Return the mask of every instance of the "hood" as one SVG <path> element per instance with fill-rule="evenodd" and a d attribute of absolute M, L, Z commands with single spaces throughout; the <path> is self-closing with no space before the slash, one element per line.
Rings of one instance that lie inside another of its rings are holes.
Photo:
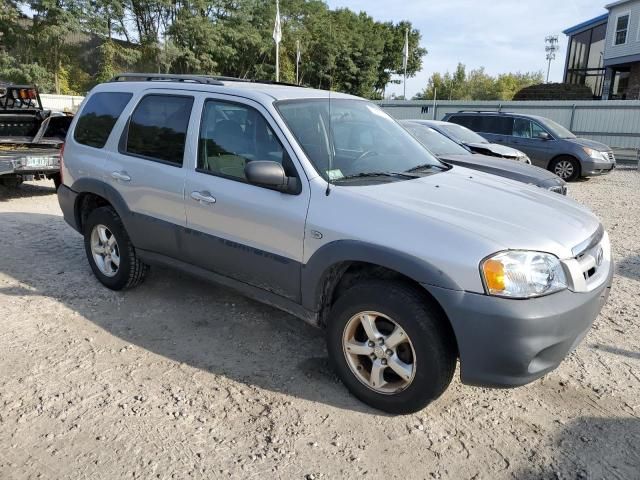
<path fill-rule="evenodd" d="M 562 259 L 572 258 L 571 250 L 593 234 L 600 226 L 599 220 L 587 209 L 569 198 L 529 185 L 461 167 L 454 167 L 448 171 L 413 180 L 390 183 L 383 185 L 358 187 L 355 193 L 369 197 L 373 203 L 384 202 L 395 210 L 403 210 L 406 214 L 414 216 L 414 221 L 420 221 L 420 217 L 425 218 L 439 226 L 446 226 L 450 230 L 462 230 L 467 237 L 481 238 L 490 243 L 495 251 L 511 249 L 526 249 L 552 253 Z"/>
<path fill-rule="evenodd" d="M 503 145 L 492 143 L 466 143 L 465 145 L 472 149 L 474 151 L 481 153 L 487 153 L 496 156 L 510 158 L 515 158 L 525 156 L 524 153 L 516 149 Z"/>
<path fill-rule="evenodd" d="M 612 148 L 607 145 L 600 142 L 595 141 L 583 138 L 570 138 L 566 139 L 561 139 L 573 143 L 596 150 L 602 152 L 610 152 Z"/>
<path fill-rule="evenodd" d="M 456 165 L 500 176 L 528 184 L 547 187 L 547 182 L 557 180 L 558 185 L 564 184 L 564 181 L 550 171 L 528 164 L 498 157 L 479 154 L 471 154 L 469 155 L 443 155 L 438 157 L 443 161 Z"/>

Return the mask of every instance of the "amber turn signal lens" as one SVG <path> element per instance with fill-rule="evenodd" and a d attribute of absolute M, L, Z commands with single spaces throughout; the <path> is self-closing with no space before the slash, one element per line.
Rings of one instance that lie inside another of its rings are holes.
<path fill-rule="evenodd" d="M 505 280 L 504 267 L 501 261 L 491 259 L 484 262 L 483 269 L 484 277 L 487 285 L 486 285 L 490 292 L 495 293 L 505 290 Z"/>

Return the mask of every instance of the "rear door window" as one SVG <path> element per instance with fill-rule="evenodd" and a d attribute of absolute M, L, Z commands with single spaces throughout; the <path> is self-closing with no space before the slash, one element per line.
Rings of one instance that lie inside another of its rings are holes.
<path fill-rule="evenodd" d="M 513 118 L 507 116 L 491 115 L 487 115 L 485 116 L 479 116 L 480 121 L 478 127 L 478 132 L 500 135 L 511 135 L 513 128 Z"/>
<path fill-rule="evenodd" d="M 466 115 L 455 115 L 450 117 L 449 121 L 465 127 L 477 132 L 481 122 L 480 118 L 478 116 Z"/>
<path fill-rule="evenodd" d="M 182 166 L 184 154 L 187 130 L 193 104 L 193 97 L 156 94 L 151 94 L 144 97 L 138 104 L 130 118 L 128 129 L 123 140 L 124 148 L 122 153 L 165 163 L 176 166 Z"/>
<path fill-rule="evenodd" d="M 81 144 L 96 148 L 103 148 L 107 141 L 115 124 L 125 107 L 132 97 L 132 93 L 120 92 L 104 92 L 93 94 L 87 101 L 87 103 L 82 110 L 75 127 L 74 136 L 75 141 Z"/>

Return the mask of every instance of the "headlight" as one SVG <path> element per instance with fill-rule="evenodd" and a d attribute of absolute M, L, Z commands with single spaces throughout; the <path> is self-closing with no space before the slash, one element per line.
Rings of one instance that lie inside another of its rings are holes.
<path fill-rule="evenodd" d="M 587 147 L 583 147 L 583 149 L 587 155 L 588 155 L 592 158 L 598 160 L 602 160 L 609 161 L 608 154 L 605 152 L 598 151 Z"/>
<path fill-rule="evenodd" d="M 567 288 L 565 273 L 558 258 L 550 254 L 531 251 L 505 251 L 488 258 L 481 263 L 480 270 L 487 293 L 491 295 L 513 298 L 527 298 L 545 295 Z"/>

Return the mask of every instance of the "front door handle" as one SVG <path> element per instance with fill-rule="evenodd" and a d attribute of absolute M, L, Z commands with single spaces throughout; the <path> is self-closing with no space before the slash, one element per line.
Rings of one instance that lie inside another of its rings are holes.
<path fill-rule="evenodd" d="M 192 199 L 201 203 L 208 204 L 212 204 L 216 203 L 216 200 L 209 192 L 205 191 L 200 192 L 198 191 L 194 191 L 190 193 Z"/>
<path fill-rule="evenodd" d="M 128 182 L 132 179 L 131 178 L 126 172 L 124 172 L 115 171 L 111 173 L 111 177 L 116 180 L 119 181 Z"/>

